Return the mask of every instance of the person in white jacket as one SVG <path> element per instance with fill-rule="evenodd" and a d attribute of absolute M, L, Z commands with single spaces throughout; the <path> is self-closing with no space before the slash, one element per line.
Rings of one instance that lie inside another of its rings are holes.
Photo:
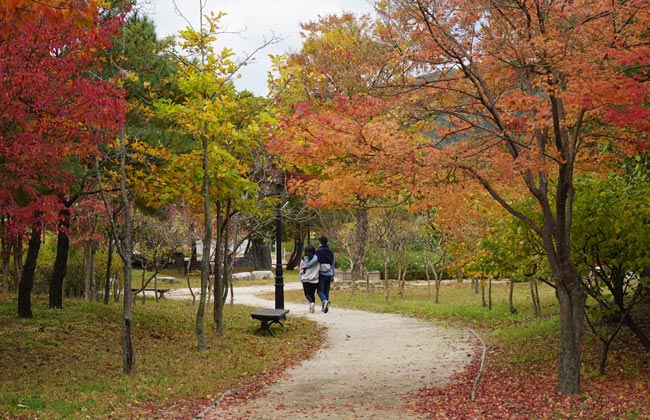
<path fill-rule="evenodd" d="M 300 263 L 300 280 L 303 286 L 304 294 L 309 304 L 309 313 L 314 313 L 315 301 L 315 296 L 318 285 L 319 279 L 320 264 L 316 255 L 316 248 L 310 244 L 305 249 L 305 251 Z"/>

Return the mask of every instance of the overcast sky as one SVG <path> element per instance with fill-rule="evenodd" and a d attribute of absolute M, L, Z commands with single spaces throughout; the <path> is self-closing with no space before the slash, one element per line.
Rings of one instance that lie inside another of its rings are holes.
<path fill-rule="evenodd" d="M 239 90 L 246 89 L 264 97 L 267 93 L 267 72 L 271 70 L 271 63 L 268 54 L 278 55 L 288 51 L 299 51 L 301 44 L 299 24 L 315 20 L 320 16 L 345 12 L 364 13 L 370 12 L 371 6 L 367 0 L 201 0 L 206 2 L 207 10 L 227 12 L 221 23 L 228 32 L 241 32 L 241 35 L 233 34 L 223 34 L 218 45 L 219 49 L 225 46 L 232 48 L 239 58 L 252 52 L 274 35 L 284 40 L 257 53 L 255 62 L 245 67 L 241 72 L 241 78 L 235 82 Z M 170 0 L 148 0 L 152 3 L 144 8 L 144 12 L 154 20 L 159 37 L 174 35 L 189 24 L 174 11 L 174 2 Z M 199 20 L 199 0 L 176 0 L 176 4 L 184 16 L 196 27 Z"/>

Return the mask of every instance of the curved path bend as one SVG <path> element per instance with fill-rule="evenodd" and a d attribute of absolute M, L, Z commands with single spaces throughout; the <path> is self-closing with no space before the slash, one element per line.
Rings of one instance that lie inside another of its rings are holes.
<path fill-rule="evenodd" d="M 383 314 L 332 307 L 326 315 L 317 307 L 315 314 L 308 313 L 308 305 L 285 302 L 285 308 L 290 310 L 288 317 L 301 316 L 317 321 L 326 327 L 326 338 L 320 349 L 309 359 L 286 371 L 278 382 L 264 390 L 259 397 L 231 406 L 214 406 L 206 408 L 197 418 L 216 420 L 288 420 L 315 419 L 344 420 L 391 419 L 423 419 L 405 406 L 403 397 L 422 388 L 444 385 L 454 373 L 462 369 L 471 359 L 473 353 L 469 332 L 461 330 L 440 327 L 408 317 L 392 314 Z M 271 308 L 275 302 L 257 297 L 258 293 L 275 291 L 275 285 L 235 287 L 234 303 Z M 190 296 L 182 289 L 167 294 L 173 298 L 180 299 Z M 301 288 L 300 283 L 285 283 L 285 290 Z M 336 300 L 336 290 L 331 295 Z"/>

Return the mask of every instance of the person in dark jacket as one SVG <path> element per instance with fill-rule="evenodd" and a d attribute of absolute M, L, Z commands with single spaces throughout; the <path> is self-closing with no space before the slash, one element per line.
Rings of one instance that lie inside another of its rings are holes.
<path fill-rule="evenodd" d="M 331 284 L 334 278 L 334 254 L 328 245 L 328 238 L 324 235 L 319 238 L 319 247 L 316 251 L 316 256 L 320 265 L 319 280 L 318 279 L 317 292 L 322 304 L 322 312 L 328 313 L 330 304 L 329 300 L 329 296 Z"/>

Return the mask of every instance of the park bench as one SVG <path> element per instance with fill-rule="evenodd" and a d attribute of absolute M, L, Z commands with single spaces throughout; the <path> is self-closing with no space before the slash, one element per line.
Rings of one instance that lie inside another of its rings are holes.
<path fill-rule="evenodd" d="M 290 311 L 287 309 L 278 309 L 262 308 L 251 314 L 252 318 L 260 321 L 261 323 L 260 328 L 255 332 L 265 331 L 274 337 L 274 334 L 270 328 L 273 323 L 277 323 L 283 326 L 281 320 L 286 320 L 286 314 Z"/>
<path fill-rule="evenodd" d="M 162 282 L 172 284 L 177 283 L 180 281 L 176 278 L 171 276 L 157 276 L 157 280 Z"/>
<path fill-rule="evenodd" d="M 159 289 L 149 288 L 143 288 L 145 289 L 137 288 L 133 288 L 131 289 L 132 293 L 137 294 L 141 292 L 155 292 L 160 300 L 166 297 L 163 295 L 171 289 L 163 289 L 157 288 Z"/>

